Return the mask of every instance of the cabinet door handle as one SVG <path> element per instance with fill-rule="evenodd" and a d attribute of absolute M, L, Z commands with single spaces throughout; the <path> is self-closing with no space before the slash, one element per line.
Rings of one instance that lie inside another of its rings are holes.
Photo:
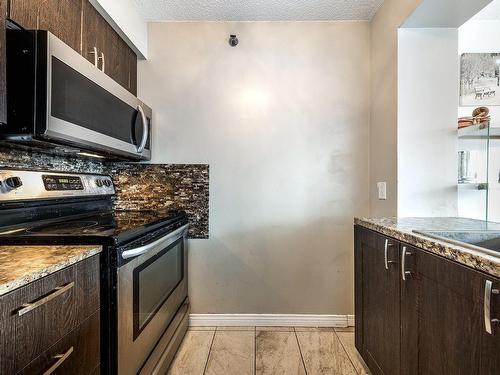
<path fill-rule="evenodd" d="M 71 282 L 67 284 L 56 288 L 51 292 L 47 295 L 31 303 L 23 304 L 21 308 L 20 308 L 17 313 L 19 317 L 41 306 L 67 291 L 73 287 L 75 283 Z"/>
<path fill-rule="evenodd" d="M 390 264 L 388 263 L 396 263 L 393 261 L 389 261 L 388 258 L 388 247 L 392 247 L 394 245 L 388 242 L 390 241 L 387 239 L 385 239 L 384 251 L 384 255 L 385 269 L 387 270 L 389 269 L 388 265 Z"/>
<path fill-rule="evenodd" d="M 401 272 L 402 280 L 405 281 L 406 281 L 407 277 L 412 273 L 410 271 L 406 271 L 406 256 L 409 256 L 414 254 L 412 253 L 407 251 L 407 247 L 405 246 L 402 247 L 401 256 Z"/>
<path fill-rule="evenodd" d="M 42 374 L 44 375 L 49 375 L 53 373 L 59 366 L 61 366 L 64 361 L 71 355 L 74 350 L 74 347 L 72 346 L 63 354 L 56 355 L 52 358 L 58 360 L 48 369 Z"/>
<path fill-rule="evenodd" d="M 498 295 L 500 292 L 498 289 L 492 289 L 493 284 L 491 280 L 486 280 L 485 284 L 484 301 L 484 317 L 485 329 L 488 334 L 492 335 L 492 323 L 496 324 L 500 323 L 498 319 L 491 319 L 491 295 L 493 294 Z"/>
<path fill-rule="evenodd" d="M 101 71 L 104 72 L 105 72 L 105 56 L 103 52 L 102 51 L 98 59 L 102 61 L 101 67 Z"/>
<path fill-rule="evenodd" d="M 88 53 L 93 54 L 94 58 L 94 64 L 97 68 L 98 64 L 98 50 L 96 46 L 94 46 L 92 50 Z"/>

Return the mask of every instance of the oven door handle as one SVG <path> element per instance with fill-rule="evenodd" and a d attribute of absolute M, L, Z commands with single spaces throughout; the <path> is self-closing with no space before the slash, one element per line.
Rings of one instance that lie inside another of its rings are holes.
<path fill-rule="evenodd" d="M 189 224 L 187 224 L 153 242 L 147 244 L 143 246 L 133 249 L 123 251 L 121 255 L 123 259 L 129 259 L 146 253 L 153 249 L 157 246 L 166 242 L 170 239 L 175 237 L 179 237 L 179 234 L 185 232 L 189 226 Z"/>

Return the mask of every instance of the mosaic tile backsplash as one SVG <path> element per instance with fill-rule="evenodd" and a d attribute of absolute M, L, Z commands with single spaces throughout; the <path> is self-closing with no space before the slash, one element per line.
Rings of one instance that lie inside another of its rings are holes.
<path fill-rule="evenodd" d="M 79 158 L 56 156 L 11 148 L 1 145 L 0 152 L 0 167 L 47 170 L 82 173 L 88 173 L 107 174 L 113 177 L 117 192 L 115 203 L 116 207 L 122 209 L 151 209 L 160 208 L 183 209 L 188 215 L 191 223 L 190 238 L 209 238 L 209 166 L 204 164 L 179 164 L 181 165 L 132 163 L 103 162 Z"/>

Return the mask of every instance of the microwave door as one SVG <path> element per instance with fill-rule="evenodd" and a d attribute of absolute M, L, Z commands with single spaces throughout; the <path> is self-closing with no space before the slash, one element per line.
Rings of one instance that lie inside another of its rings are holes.
<path fill-rule="evenodd" d="M 47 33 L 47 111 L 46 128 L 43 137 L 94 150 L 136 159 L 150 159 L 150 125 L 152 110 L 133 95 L 80 55 L 50 33 Z"/>

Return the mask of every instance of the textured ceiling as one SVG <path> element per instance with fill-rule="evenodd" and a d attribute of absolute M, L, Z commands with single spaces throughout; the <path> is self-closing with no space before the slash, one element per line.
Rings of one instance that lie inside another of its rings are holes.
<path fill-rule="evenodd" d="M 144 17 L 150 21 L 296 21 L 319 20 L 370 20 L 384 0 L 133 0 Z"/>
<path fill-rule="evenodd" d="M 491 3 L 484 8 L 476 15 L 471 19 L 475 20 L 500 20 L 500 0 L 493 0 Z"/>

